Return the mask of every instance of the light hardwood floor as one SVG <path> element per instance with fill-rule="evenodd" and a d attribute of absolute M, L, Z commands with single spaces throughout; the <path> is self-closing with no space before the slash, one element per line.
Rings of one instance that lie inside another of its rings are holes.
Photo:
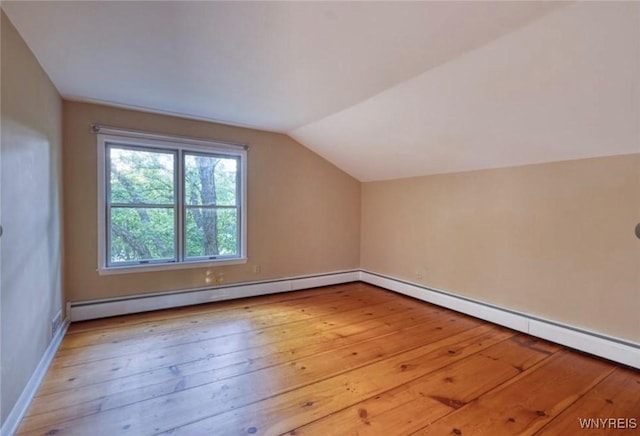
<path fill-rule="evenodd" d="M 640 427 L 640 372 L 635 371 L 503 328 L 362 283 L 344 285 L 83 322 L 72 324 L 38 393 L 19 429 L 19 434 L 72 435 L 249 435 L 399 435 L 420 434 L 441 435 L 582 434 L 579 418 L 623 418 L 615 425 L 632 427 L 634 418 Z M 639 434 L 639 429 L 611 429 L 596 434 Z"/>

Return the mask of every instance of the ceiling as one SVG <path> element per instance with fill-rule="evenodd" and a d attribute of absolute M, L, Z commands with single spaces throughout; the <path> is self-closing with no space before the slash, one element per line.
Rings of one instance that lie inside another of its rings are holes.
<path fill-rule="evenodd" d="M 29 2 L 3 1 L 1 5 L 64 98 L 123 106 L 286 133 L 361 181 L 377 180 L 597 156 L 640 152 L 640 3 L 482 2 L 110 2 Z"/>

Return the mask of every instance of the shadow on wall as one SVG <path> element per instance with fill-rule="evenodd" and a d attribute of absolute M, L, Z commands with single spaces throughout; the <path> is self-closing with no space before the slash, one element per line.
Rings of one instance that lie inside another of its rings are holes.
<path fill-rule="evenodd" d="M 3 232 L 0 249 L 1 329 L 0 359 L 2 370 L 2 420 L 4 421 L 39 361 L 43 350 L 51 339 L 51 321 L 62 309 L 62 288 L 61 205 L 59 163 L 59 153 L 47 136 L 16 121 L 3 113 L 2 120 L 0 210 Z"/>

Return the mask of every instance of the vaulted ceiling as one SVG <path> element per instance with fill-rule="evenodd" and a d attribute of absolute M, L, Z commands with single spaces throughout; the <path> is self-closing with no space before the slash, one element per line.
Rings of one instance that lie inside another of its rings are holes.
<path fill-rule="evenodd" d="M 64 98 L 142 109 L 286 133 L 362 181 L 386 179 L 606 155 L 640 152 L 640 3 L 483 2 L 56 2 L 2 1 L 2 6 Z"/>

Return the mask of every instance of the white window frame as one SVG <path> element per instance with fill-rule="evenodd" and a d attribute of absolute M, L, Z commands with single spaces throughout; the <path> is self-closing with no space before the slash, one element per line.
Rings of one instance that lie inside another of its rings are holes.
<path fill-rule="evenodd" d="M 210 267 L 247 263 L 247 209 L 246 205 L 247 175 L 247 147 L 242 145 L 194 138 L 186 138 L 97 126 L 91 126 L 97 135 L 98 217 L 98 266 L 97 270 L 100 275 Z M 177 258 L 169 261 L 161 260 L 153 260 L 146 263 L 137 263 L 109 266 L 107 248 L 108 205 L 107 200 L 107 149 L 109 144 L 121 146 L 174 152 L 176 161 L 176 193 L 178 197 L 176 209 L 176 225 L 175 248 Z M 237 205 L 239 218 L 238 225 L 239 251 L 238 256 L 229 257 L 225 256 L 217 259 L 199 258 L 188 260 L 182 253 L 184 230 L 183 216 L 185 212 L 182 189 L 182 171 L 185 152 L 204 153 L 210 155 L 218 155 L 238 158 L 239 162 L 237 169 L 240 173 L 238 179 L 240 185 L 237 191 L 240 198 Z"/>

